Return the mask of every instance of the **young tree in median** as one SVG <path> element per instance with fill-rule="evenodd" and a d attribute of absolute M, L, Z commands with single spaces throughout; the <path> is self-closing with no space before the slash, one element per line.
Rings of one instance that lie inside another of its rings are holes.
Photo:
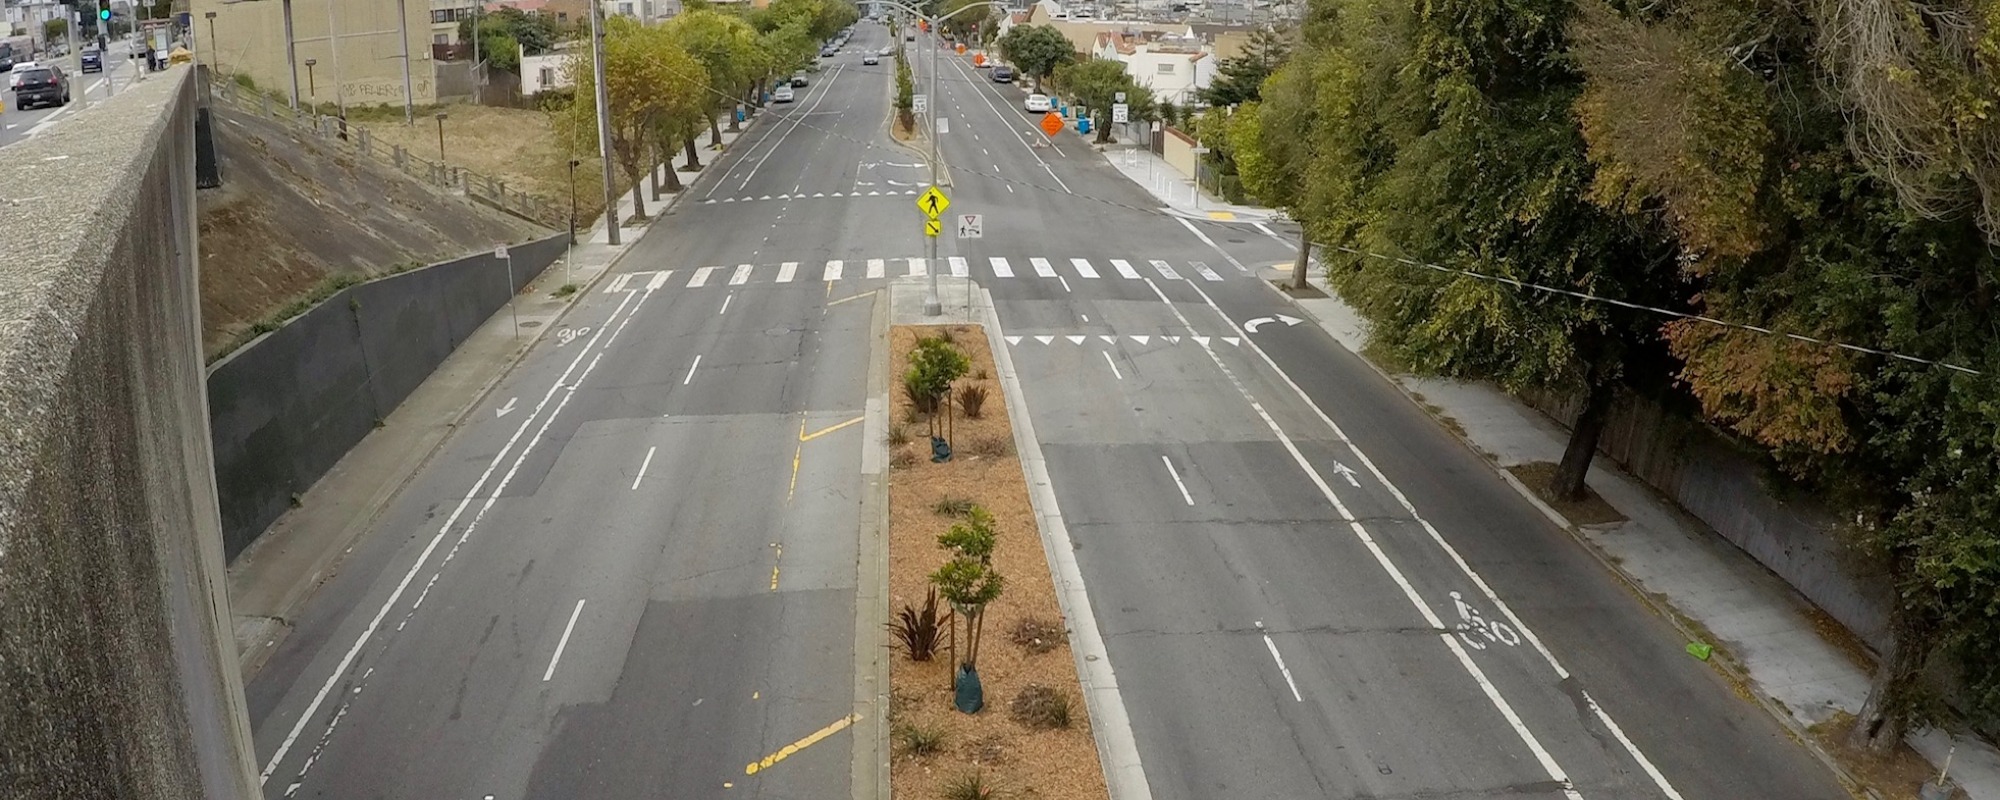
<path fill-rule="evenodd" d="M 1042 81 L 1052 75 L 1057 68 L 1074 60 L 1075 54 L 1070 41 L 1051 25 L 1019 25 L 1012 28 L 998 40 L 997 45 L 1003 57 L 1032 79 L 1035 92 L 1042 92 Z"/>
<path fill-rule="evenodd" d="M 1106 59 L 1093 59 L 1063 66 L 1056 71 L 1053 83 L 1076 105 L 1082 105 L 1091 111 L 1096 143 L 1110 142 L 1111 108 L 1118 93 L 1125 92 L 1130 120 L 1151 119 L 1155 113 L 1151 91 L 1133 80 L 1122 62 Z"/>

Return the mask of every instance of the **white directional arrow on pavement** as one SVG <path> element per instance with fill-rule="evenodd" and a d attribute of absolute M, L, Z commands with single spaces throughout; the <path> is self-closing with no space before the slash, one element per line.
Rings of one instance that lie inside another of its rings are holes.
<path fill-rule="evenodd" d="M 1359 483 L 1355 476 L 1355 472 L 1341 462 L 1335 461 L 1333 467 L 1335 472 L 1347 481 L 1352 487 L 1359 488 Z"/>
<path fill-rule="evenodd" d="M 1274 317 L 1262 317 L 1249 320 L 1243 326 L 1246 332 L 1255 334 L 1260 326 L 1276 322 L 1282 322 L 1288 327 L 1300 324 L 1304 320 L 1285 315 L 1279 314 Z"/>
<path fill-rule="evenodd" d="M 510 397 L 506 403 L 496 410 L 496 418 L 503 417 L 515 409 L 518 398 Z"/>

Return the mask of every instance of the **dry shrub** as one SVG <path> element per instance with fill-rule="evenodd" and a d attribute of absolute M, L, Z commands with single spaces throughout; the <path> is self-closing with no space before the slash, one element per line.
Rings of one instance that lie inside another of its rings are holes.
<path fill-rule="evenodd" d="M 942 800 L 990 800 L 999 796 L 997 790 L 987 782 L 982 772 L 976 770 L 971 772 L 961 774 L 949 780 L 941 790 Z"/>
<path fill-rule="evenodd" d="M 969 514 L 976 505 L 970 498 L 954 497 L 945 497 L 936 502 L 932 508 L 933 512 L 941 516 L 952 517 L 963 517 Z"/>
<path fill-rule="evenodd" d="M 948 731 L 938 726 L 911 724 L 903 724 L 895 727 L 893 734 L 897 748 L 903 753 L 918 757 L 923 757 L 942 752 L 948 739 Z"/>
<path fill-rule="evenodd" d="M 911 438 L 908 425 L 904 424 L 891 425 L 887 437 L 887 443 L 894 447 L 900 447 L 910 442 Z"/>
<path fill-rule="evenodd" d="M 893 469 L 907 469 L 919 463 L 919 458 L 915 452 L 907 448 L 895 450 L 891 457 L 889 466 Z"/>
<path fill-rule="evenodd" d="M 1039 618 L 1027 617 L 1018 621 L 1009 632 L 1009 640 L 1033 654 L 1042 654 L 1050 652 L 1061 646 L 1066 640 L 1066 630 L 1061 626 Z"/>
<path fill-rule="evenodd" d="M 968 418 L 973 419 L 979 419 L 982 415 L 983 405 L 988 396 L 988 390 L 983 384 L 974 383 L 961 386 L 958 390 L 958 404 Z"/>
<path fill-rule="evenodd" d="M 987 434 L 969 437 L 962 449 L 968 454 L 980 456 L 997 457 L 1009 455 L 1012 451 L 1012 442 L 1009 437 L 997 434 Z"/>
<path fill-rule="evenodd" d="M 1066 693 L 1054 688 L 1031 683 L 1021 690 L 1010 704 L 1010 715 L 1019 723 L 1030 728 L 1045 729 L 1067 728 L 1071 721 L 1072 701 Z"/>

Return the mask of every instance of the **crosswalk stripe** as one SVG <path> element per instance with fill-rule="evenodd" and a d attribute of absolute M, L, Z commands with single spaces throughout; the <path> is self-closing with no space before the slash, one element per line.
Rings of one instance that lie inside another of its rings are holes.
<path fill-rule="evenodd" d="M 885 274 L 885 259 L 868 259 L 866 263 L 866 277 L 870 279 L 876 279 L 883 278 Z"/>
<path fill-rule="evenodd" d="M 1204 262 L 1196 261 L 1191 263 L 1194 269 L 1205 279 L 1211 281 L 1222 281 L 1221 277 L 1207 266 Z"/>
<path fill-rule="evenodd" d="M 606 293 L 614 293 L 624 291 L 632 277 L 632 273 L 625 273 L 617 276 L 613 281 L 611 285 L 607 287 Z"/>
<path fill-rule="evenodd" d="M 1109 261 L 1122 278 L 1129 279 L 1138 279 L 1140 276 L 1128 261 L 1120 259 L 1112 259 Z"/>
<path fill-rule="evenodd" d="M 1097 272 L 1087 259 L 1079 258 L 1070 259 L 1073 266 L 1083 278 L 1090 279 L 1095 279 L 1099 277 Z"/>
<path fill-rule="evenodd" d="M 948 260 L 950 270 L 950 274 L 954 277 L 964 278 L 969 276 L 969 270 L 967 259 L 963 257 L 949 257 Z"/>
<path fill-rule="evenodd" d="M 1013 273 L 1007 259 L 1002 257 L 989 257 L 989 263 L 996 277 L 1005 278 L 1009 278 L 1013 277 Z"/>
<path fill-rule="evenodd" d="M 1165 260 L 1151 260 L 1149 263 L 1156 269 L 1163 279 L 1170 280 L 1179 280 L 1180 277 Z"/>
<path fill-rule="evenodd" d="M 687 286 L 689 288 L 698 288 L 706 285 L 710 275 L 722 268 L 714 266 L 710 266 L 697 269 Z"/>
<path fill-rule="evenodd" d="M 793 280 L 796 270 L 799 265 L 798 262 L 781 262 L 780 269 L 777 278 L 777 283 L 788 283 Z"/>
<path fill-rule="evenodd" d="M 736 269 L 729 281 L 729 285 L 743 285 L 747 282 L 753 269 L 753 264 L 740 264 Z"/>
<path fill-rule="evenodd" d="M 912 277 L 923 277 L 927 275 L 927 264 L 926 259 L 919 257 L 907 258 L 908 269 L 907 270 L 907 276 Z"/>
<path fill-rule="evenodd" d="M 648 281 L 646 288 L 649 291 L 653 291 L 663 288 L 672 274 L 673 270 L 665 270 L 655 273 L 651 280 Z"/>
<path fill-rule="evenodd" d="M 843 270 L 843 261 L 839 260 L 830 260 L 825 264 L 822 280 L 829 282 L 841 279 Z"/>
<path fill-rule="evenodd" d="M 1039 257 L 1030 259 L 1031 264 L 1036 274 L 1041 278 L 1056 277 L 1056 273 L 1048 259 Z"/>

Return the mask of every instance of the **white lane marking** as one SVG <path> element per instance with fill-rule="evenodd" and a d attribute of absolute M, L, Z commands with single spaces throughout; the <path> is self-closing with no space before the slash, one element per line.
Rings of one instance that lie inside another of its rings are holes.
<path fill-rule="evenodd" d="M 716 266 L 698 267 L 687 286 L 689 288 L 697 288 L 705 286 L 710 276 L 721 268 Z"/>
<path fill-rule="evenodd" d="M 633 276 L 631 273 L 624 273 L 615 277 L 611 285 L 606 289 L 606 293 L 615 293 L 624 291 L 627 284 Z"/>
<path fill-rule="evenodd" d="M 1112 259 L 1109 261 L 1122 278 L 1129 279 L 1137 279 L 1141 276 L 1132 266 L 1128 261 L 1120 259 Z"/>
<path fill-rule="evenodd" d="M 925 277 L 927 274 L 927 263 L 926 259 L 919 257 L 906 258 L 907 264 L 907 277 Z"/>
<path fill-rule="evenodd" d="M 1149 263 L 1153 266 L 1163 279 L 1170 280 L 1180 280 L 1180 277 L 1165 260 L 1151 260 Z"/>
<path fill-rule="evenodd" d="M 1256 625 L 1269 651 L 1297 702 L 1304 702 L 1291 673 L 1285 664 L 1278 649 L 1261 620 Z"/>
<path fill-rule="evenodd" d="M 788 283 L 793 280 L 798 266 L 798 262 L 781 262 L 781 264 L 776 283 Z"/>
<path fill-rule="evenodd" d="M 739 264 L 729 280 L 729 285 L 742 285 L 747 283 L 753 269 L 753 264 Z"/>
<path fill-rule="evenodd" d="M 1031 258 L 1030 261 L 1036 274 L 1040 277 L 1046 278 L 1058 276 L 1048 259 L 1044 258 Z"/>
<path fill-rule="evenodd" d="M 689 385 L 702 357 L 699 353 L 694 359 L 689 369 L 684 378 L 683 385 Z"/>
<path fill-rule="evenodd" d="M 725 296 L 725 300 L 718 311 L 718 315 L 725 314 L 728 307 L 733 298 L 733 291 Z"/>
<path fill-rule="evenodd" d="M 1539 762 L 1548 777 L 1562 787 L 1564 796 L 1570 800 L 1583 800 L 1564 771 L 1460 643 L 1457 637 L 1416 590 L 1414 586 L 1367 529 L 1341 500 L 1281 427 L 1212 347 L 1203 344 L 1204 352 L 1232 384 L 1285 449 L 1296 464 L 1347 524 L 1350 530 L 1430 627 L 1441 632 L 1440 639 Z M 1192 331 L 1195 327 L 1150 279 L 1148 284 L 1182 325 Z M 1220 311 L 1210 300 L 1208 305 L 1220 315 Z M 1199 285 L 1191 284 L 1199 294 Z"/>
<path fill-rule="evenodd" d="M 1013 277 L 1013 273 L 1007 259 L 1002 257 L 989 257 L 989 263 L 996 277 L 1005 278 Z"/>
<path fill-rule="evenodd" d="M 1168 456 L 1162 454 L 1162 461 L 1173 480 L 1183 497 L 1187 505 L 1192 506 L 1194 505 L 1191 495 Z"/>
<path fill-rule="evenodd" d="M 842 260 L 831 260 L 825 263 L 822 280 L 828 282 L 836 281 L 841 279 L 844 265 Z"/>
<path fill-rule="evenodd" d="M 1222 281 L 1221 276 L 1208 267 L 1205 262 L 1195 261 L 1190 263 L 1199 275 L 1203 278 L 1210 281 Z"/>
<path fill-rule="evenodd" d="M 1005 339 L 1010 345 L 1018 346 L 1023 338 L 1020 336 L 1006 336 Z"/>
<path fill-rule="evenodd" d="M 1282 244 L 1290 245 L 1290 243 L 1280 236 L 1265 224 L 1261 222 L 1255 222 L 1252 226 L 1266 235 Z M 1293 249 L 1296 249 L 1294 245 Z"/>
<path fill-rule="evenodd" d="M 260 773 L 260 786 L 267 782 L 335 687 L 344 679 L 355 660 L 464 512 L 472 505 L 488 481 L 557 393 L 563 389 L 571 374 L 602 340 L 606 348 L 652 294 L 627 294 L 536 405 L 524 418 L 517 429 L 442 525 L 361 633 L 333 669 Z M 502 492 L 533 447 L 576 391 L 576 385 L 571 385 L 540 427 L 461 534 L 451 553 L 466 541 Z M 591 360 L 577 380 L 578 386 L 593 370 L 602 354 L 601 350 Z M 609 323 L 627 312 L 628 303 L 631 311 L 614 331 Z M 611 339 L 603 338 L 609 329 Z"/>
<path fill-rule="evenodd" d="M 1107 344 L 1115 344 L 1118 337 L 1111 335 L 1100 335 L 1099 339 Z"/>
<path fill-rule="evenodd" d="M 1036 335 L 1032 337 L 1040 343 L 1046 345 L 1052 344 L 1055 337 L 1052 335 Z"/>
<path fill-rule="evenodd" d="M 1071 287 L 1064 276 L 1058 275 L 1056 276 L 1066 292 L 1073 291 Z"/>
<path fill-rule="evenodd" d="M 543 682 L 550 681 L 561 658 L 585 604 L 585 599 L 579 599 L 565 628 L 543 677 Z"/>
<path fill-rule="evenodd" d="M 656 446 L 649 446 L 648 451 L 643 460 L 638 472 L 633 482 L 631 489 L 636 490 L 639 486 L 655 454 Z"/>
<path fill-rule="evenodd" d="M 869 279 L 879 279 L 885 277 L 886 266 L 885 259 L 868 259 L 866 266 L 866 277 Z"/>
<path fill-rule="evenodd" d="M 963 278 L 969 276 L 969 269 L 967 259 L 963 257 L 952 256 L 948 257 L 948 261 L 950 273 L 953 277 Z"/>
<path fill-rule="evenodd" d="M 1151 336 L 1149 335 L 1128 335 L 1128 338 L 1134 340 L 1137 344 L 1144 345 L 1149 343 Z"/>
<path fill-rule="evenodd" d="M 761 158 L 751 168 L 739 185 L 739 191 L 743 190 L 765 162 L 779 147 L 792 131 L 796 130 L 804 121 L 805 116 L 811 114 L 826 98 L 833 82 L 845 65 L 839 65 L 817 88 L 820 92 L 820 98 L 803 114 L 792 115 L 791 127 L 784 130 Z M 730 169 L 704 196 L 712 195 L 716 188 L 728 179 L 729 173 L 733 173 L 735 166 Z M 761 138 L 757 144 L 764 144 Z M 781 120 L 777 125 L 783 125 Z M 769 138 L 768 134 L 763 138 Z"/>
<path fill-rule="evenodd" d="M 1108 351 L 1099 351 L 1104 357 L 1114 374 L 1115 378 L 1122 381 L 1122 375 Z"/>
<path fill-rule="evenodd" d="M 1314 413 L 1355 456 L 1369 473 L 1383 485 L 1412 518 L 1418 522 L 1436 546 L 1448 555 L 1458 568 L 1529 643 L 1561 680 L 1569 679 L 1571 674 L 1532 630 L 1448 542 L 1430 521 L 1417 512 L 1413 504 L 1399 488 L 1391 482 L 1374 461 L 1350 439 L 1343 429 L 1253 340 L 1247 340 L 1251 349 Z M 1625 733 L 1619 725 L 1585 691 L 1584 696 L 1592 711 L 1654 782 L 1655 786 L 1671 800 L 1685 800 L 1659 769 Z M 1230 325 L 1236 325 L 1198 285 L 1190 284 L 1214 314 Z"/>
<path fill-rule="evenodd" d="M 663 270 L 654 274 L 645 287 L 649 291 L 654 291 L 663 288 L 672 274 L 673 270 Z"/>
<path fill-rule="evenodd" d="M 1227 252 L 1222 249 L 1213 240 L 1185 218 L 1178 217 L 1174 218 L 1203 242 L 1213 249 L 1241 272 L 1247 273 L 1248 269 Z"/>
<path fill-rule="evenodd" d="M 1083 278 L 1088 279 L 1097 279 L 1099 275 L 1087 259 L 1081 258 L 1071 258 L 1072 265 Z"/>

